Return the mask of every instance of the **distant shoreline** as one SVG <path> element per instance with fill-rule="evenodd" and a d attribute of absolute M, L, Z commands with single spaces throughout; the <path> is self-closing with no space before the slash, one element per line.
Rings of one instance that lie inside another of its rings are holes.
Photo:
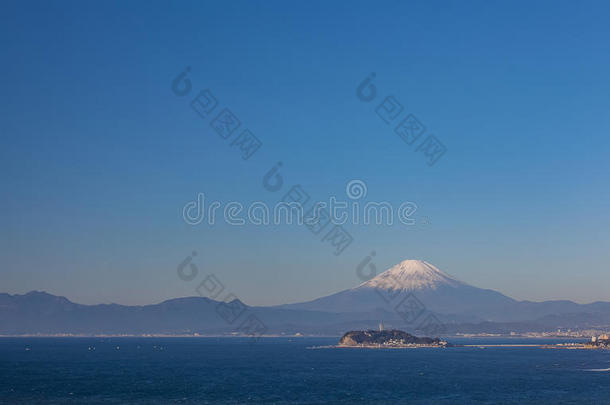
<path fill-rule="evenodd" d="M 254 337 L 259 338 L 334 338 L 341 337 L 341 334 L 333 335 L 283 335 L 279 334 L 255 336 L 241 335 L 196 335 L 188 334 L 182 335 L 170 334 L 148 334 L 144 335 L 110 334 L 91 335 L 87 334 L 80 335 L 72 334 L 24 334 L 22 335 L 0 335 L 0 338 L 97 338 L 194 338 L 250 338 Z M 500 335 L 488 336 L 474 336 L 452 335 L 447 335 L 443 338 L 472 339 L 509 339 L 564 340 L 587 340 L 590 338 L 584 337 L 545 336 L 520 336 L 508 335 L 504 336 Z"/>
<path fill-rule="evenodd" d="M 554 345 L 542 344 L 476 344 L 459 345 L 446 346 L 438 345 L 389 346 L 379 345 L 337 345 L 315 346 L 309 347 L 306 349 L 421 349 L 430 348 L 434 349 L 457 348 L 478 348 L 482 349 L 491 348 L 537 348 L 544 349 L 567 350 L 610 350 L 606 348 L 582 344 L 558 344 Z"/>
<path fill-rule="evenodd" d="M 373 345 L 360 345 L 356 346 L 350 345 L 327 345 L 325 346 L 315 346 L 307 347 L 307 349 L 420 349 L 429 348 L 438 349 L 445 348 L 445 346 L 437 345 L 432 345 L 404 346 L 395 346 Z"/>

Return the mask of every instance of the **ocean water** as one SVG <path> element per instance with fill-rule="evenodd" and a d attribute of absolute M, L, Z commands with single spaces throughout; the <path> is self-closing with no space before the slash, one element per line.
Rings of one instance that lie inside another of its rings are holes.
<path fill-rule="evenodd" d="M 592 350 L 548 350 L 535 348 L 370 349 L 309 349 L 309 347 L 336 344 L 337 338 L 264 338 L 255 342 L 244 338 L 0 338 L 0 403 L 101 403 L 176 404 L 201 403 L 273 403 L 277 404 L 360 403 L 375 404 L 398 403 L 501 403 L 505 404 L 546 403 L 600 404 L 610 402 L 610 351 Z M 558 342 L 521 339 L 449 339 L 460 344 Z"/>

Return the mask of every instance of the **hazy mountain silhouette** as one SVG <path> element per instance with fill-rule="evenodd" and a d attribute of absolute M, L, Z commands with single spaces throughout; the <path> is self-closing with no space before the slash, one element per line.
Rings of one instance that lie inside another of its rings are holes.
<path fill-rule="evenodd" d="M 253 315 L 261 320 L 269 334 L 290 333 L 326 333 L 335 334 L 342 333 L 346 327 L 357 325 L 368 328 L 375 326 L 380 318 L 390 318 L 392 314 L 380 313 L 364 314 L 360 313 L 336 314 L 314 311 L 291 310 L 269 307 L 250 307 L 237 300 L 232 301 L 233 306 L 204 297 L 191 297 L 172 299 L 158 304 L 141 306 L 128 306 L 115 304 L 85 305 L 73 303 L 64 297 L 55 296 L 45 292 L 33 291 L 23 295 L 0 294 L 0 334 L 9 335 L 42 334 L 122 334 L 187 334 L 216 335 L 229 334 L 237 330 L 249 315 Z M 235 310 L 230 312 L 229 307 Z"/>
<path fill-rule="evenodd" d="M 547 330 L 557 328 L 580 328 L 610 326 L 610 302 L 599 302 L 583 305 L 568 301 L 549 301 L 543 302 L 517 301 L 496 291 L 475 287 L 458 280 L 427 262 L 418 260 L 406 260 L 356 287 L 307 302 L 270 307 L 252 307 L 236 300 L 232 301 L 233 314 L 225 304 L 205 297 L 178 298 L 151 305 L 129 306 L 114 304 L 84 305 L 71 302 L 67 298 L 36 291 L 21 295 L 0 294 L 0 334 L 9 335 L 70 333 L 87 335 L 102 334 L 184 334 L 219 335 L 235 333 L 248 316 L 253 315 L 263 322 L 267 334 L 326 334 L 341 335 L 345 330 L 375 328 L 380 320 L 392 327 L 413 331 L 413 325 L 405 324 L 405 317 L 398 310 L 400 303 L 408 302 L 436 316 L 444 323 L 448 332 L 497 332 Z"/>
<path fill-rule="evenodd" d="M 536 320 L 543 317 L 582 313 L 594 314 L 601 320 L 608 319 L 604 314 L 610 312 L 610 303 L 604 302 L 582 305 L 569 301 L 550 301 L 542 302 L 518 301 L 493 290 L 477 288 L 461 281 L 444 272 L 427 262 L 420 260 L 405 260 L 371 279 L 354 288 L 306 302 L 279 306 L 288 309 L 311 310 L 337 313 L 356 312 L 369 312 L 376 309 L 382 309 L 393 312 L 402 297 L 412 295 L 430 311 L 457 322 L 470 321 L 512 322 Z M 384 297 L 398 297 L 388 302 Z"/>

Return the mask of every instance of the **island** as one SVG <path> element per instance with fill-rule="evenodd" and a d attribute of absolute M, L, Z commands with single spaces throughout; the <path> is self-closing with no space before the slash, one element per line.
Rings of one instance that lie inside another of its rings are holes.
<path fill-rule="evenodd" d="M 363 331 L 350 331 L 344 334 L 339 341 L 338 347 L 376 348 L 413 348 L 430 347 L 439 348 L 452 346 L 449 343 L 438 338 L 422 337 L 415 336 L 400 330 L 382 330 L 378 331 L 372 330 L 367 330 Z"/>

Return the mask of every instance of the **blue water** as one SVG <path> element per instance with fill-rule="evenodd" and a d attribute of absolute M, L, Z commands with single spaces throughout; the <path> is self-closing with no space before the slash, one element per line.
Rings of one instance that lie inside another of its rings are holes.
<path fill-rule="evenodd" d="M 610 368 L 610 351 L 588 350 L 545 350 L 537 348 L 463 348 L 402 350 L 390 349 L 307 349 L 312 346 L 336 344 L 336 338 L 265 338 L 253 343 L 249 339 L 233 338 L 1 338 L 0 343 L 0 403 L 180 403 L 307 403 L 524 403 L 610 403 L 610 371 L 588 371 Z M 541 340 L 477 339 L 457 343 L 541 343 Z"/>

